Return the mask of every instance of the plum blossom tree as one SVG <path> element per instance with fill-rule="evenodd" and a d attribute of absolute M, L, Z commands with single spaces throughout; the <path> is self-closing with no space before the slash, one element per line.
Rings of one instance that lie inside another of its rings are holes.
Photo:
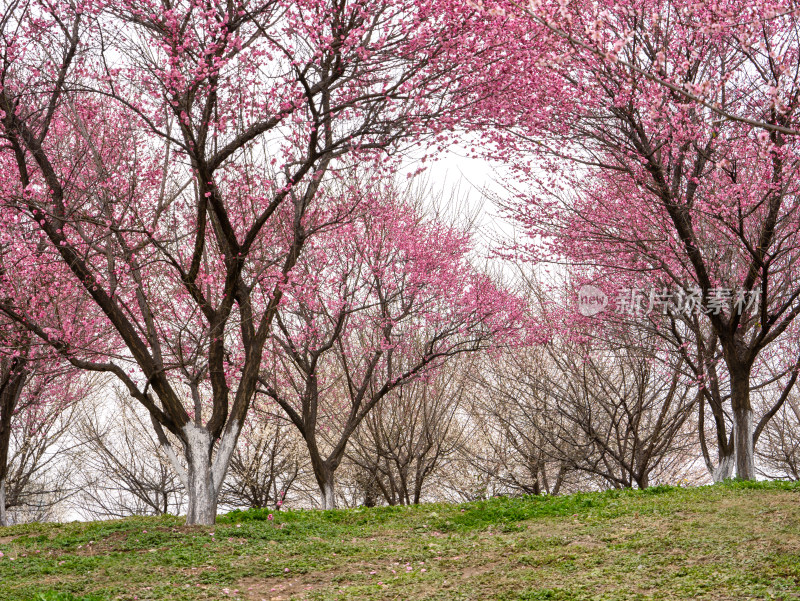
<path fill-rule="evenodd" d="M 21 344 L 12 346 L 5 340 L 6 336 L 1 339 L 3 343 L 4 351 L 0 356 L 0 526 L 8 525 L 6 510 L 6 478 L 8 467 L 8 454 L 12 428 L 12 420 L 16 413 L 29 375 L 28 366 L 28 356 L 30 352 L 30 345 L 26 344 L 30 338 L 29 334 L 20 340 Z"/>
<path fill-rule="evenodd" d="M 576 3 L 568 7 L 560 3 L 533 0 L 525 6 L 513 5 L 517 12 L 523 12 L 539 26 L 567 43 L 570 50 L 612 65 L 617 64 L 689 103 L 712 112 L 721 118 L 763 130 L 793 136 L 800 134 L 795 111 L 798 95 L 797 63 L 799 59 L 796 39 L 800 23 L 800 12 L 791 0 L 769 0 L 762 2 L 721 2 L 707 3 L 694 0 L 664 1 L 655 3 L 638 0 L 615 3 L 592 12 L 580 14 L 585 7 Z M 723 59 L 703 65 L 702 69 L 687 76 L 692 70 L 692 62 L 707 53 Z M 666 46 L 653 32 L 670 27 L 677 33 Z M 728 97 L 722 102 L 716 97 L 722 86 Z M 781 123 L 774 122 L 774 111 L 785 115 Z M 651 60 L 648 53 L 656 52 L 656 60 Z M 637 55 L 636 48 L 645 52 Z"/>
<path fill-rule="evenodd" d="M 85 377 L 50 348 L 48 344 L 15 320 L 0 313 L 0 524 L 7 525 L 7 508 L 20 505 L 37 473 L 42 470 L 46 452 L 64 432 L 58 415 L 89 394 L 98 381 Z M 0 301 L 15 307 L 26 307 L 32 314 L 52 306 L 53 297 L 58 294 L 53 288 L 52 271 L 41 264 L 42 256 L 35 244 L 18 245 L 3 231 L 0 235 Z M 50 322 L 73 333 L 75 340 L 84 340 L 81 317 L 82 304 L 65 293 Z M 43 288 L 39 290 L 20 287 L 16 275 L 32 267 L 38 270 Z M 0 221 L 14 223 L 14 217 L 0 207 Z M 12 248 L 19 249 L 19 253 L 10 252 Z"/>
<path fill-rule="evenodd" d="M 6 319 L 0 319 L 0 526 L 9 525 L 8 508 L 25 506 L 27 499 L 43 492 L 37 488 L 37 477 L 45 468 L 49 460 L 48 453 L 64 432 L 64 427 L 70 420 L 60 421 L 59 417 L 92 392 L 92 382 L 61 361 L 29 332 Z M 61 496 L 54 489 L 49 496 L 53 501 Z"/>
<path fill-rule="evenodd" d="M 213 524 L 217 497 L 263 367 L 263 352 L 288 281 L 306 243 L 326 223 L 339 221 L 342 215 L 316 200 L 321 184 L 337 179 L 353 164 L 370 165 L 374 176 L 389 168 L 403 141 L 443 130 L 452 123 L 456 104 L 448 94 L 457 72 L 449 58 L 475 44 L 457 10 L 442 12 L 437 2 L 302 0 L 213 1 L 87 0 L 78 3 L 13 0 L 0 12 L 0 201 L 10 217 L 1 224 L 16 256 L 30 254 L 34 245 L 57 289 L 70 297 L 90 299 L 84 315 L 89 332 L 81 338 L 59 325 L 55 311 L 25 307 L 4 294 L 0 309 L 81 369 L 113 374 L 148 411 L 160 441 L 188 490 L 188 524 Z M 20 260 L 19 286 L 37 290 L 44 285 L 42 274 Z M 182 445 L 179 453 L 170 442 L 170 435 Z"/>
<path fill-rule="evenodd" d="M 286 299 L 277 312 L 272 352 L 265 356 L 259 389 L 279 404 L 305 439 L 325 510 L 336 506 L 334 478 L 354 431 L 387 395 L 407 383 L 433 374 L 448 358 L 511 342 L 527 333 L 522 303 L 472 267 L 469 261 L 470 241 L 467 235 L 436 221 L 424 219 L 416 209 L 404 205 L 402 197 L 389 188 L 380 191 L 347 223 L 310 243 L 291 276 L 296 284 L 286 290 Z"/>
<path fill-rule="evenodd" d="M 535 240 L 519 251 L 567 261 L 581 271 L 579 276 L 603 285 L 611 297 L 638 287 L 669 295 L 699 290 L 700 315 L 716 336 L 730 385 L 736 471 L 741 478 L 754 479 L 752 377 L 757 360 L 780 363 L 783 371 L 796 370 L 797 356 L 784 357 L 777 350 L 782 338 L 793 336 L 800 307 L 800 287 L 795 272 L 800 253 L 797 236 L 800 219 L 798 196 L 798 141 L 793 124 L 796 118 L 798 81 L 795 12 L 779 10 L 783 3 L 710 3 L 631 0 L 611 6 L 580 2 L 534 2 L 528 7 L 501 3 L 486 13 L 495 26 L 494 45 L 502 46 L 502 54 L 486 79 L 494 88 L 504 74 L 503 93 L 485 97 L 475 122 L 494 131 L 495 155 L 511 162 L 533 190 L 522 191 L 508 206 Z"/>
<path fill-rule="evenodd" d="M 646 320 L 639 320 L 639 326 L 658 336 L 673 353 L 681 357 L 685 372 L 697 383 L 701 397 L 698 404 L 697 433 L 703 459 L 714 481 L 720 481 L 733 476 L 735 465 L 734 425 L 731 413 L 731 382 L 725 366 L 723 353 L 713 327 L 698 315 L 688 316 L 679 312 L 669 312 L 665 315 L 652 316 Z M 793 335 L 784 335 L 781 340 L 775 342 L 768 352 L 760 355 L 752 368 L 750 389 L 754 400 L 753 404 L 754 426 L 752 440 L 755 447 L 773 417 L 781 410 L 797 380 L 797 359 L 800 355 Z M 795 359 L 795 363 L 774 360 L 775 356 Z M 716 448 L 716 458 L 711 456 Z"/>

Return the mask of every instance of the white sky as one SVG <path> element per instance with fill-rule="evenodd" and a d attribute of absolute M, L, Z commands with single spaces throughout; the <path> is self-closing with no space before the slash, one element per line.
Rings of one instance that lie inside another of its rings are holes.
<path fill-rule="evenodd" d="M 497 166 L 484 159 L 469 157 L 463 146 L 455 145 L 445 152 L 437 154 L 436 160 L 423 162 L 419 161 L 425 150 L 421 148 L 415 151 L 405 160 L 399 176 L 401 182 L 407 173 L 412 173 L 422 166 L 427 168 L 417 179 L 430 188 L 434 196 L 439 196 L 445 206 L 445 214 L 459 223 L 468 216 L 475 216 L 476 238 L 481 251 L 486 251 L 497 245 L 498 240 L 511 238 L 514 234 L 514 229 L 510 221 L 501 217 L 493 198 L 507 196 L 501 183 L 502 175 Z"/>

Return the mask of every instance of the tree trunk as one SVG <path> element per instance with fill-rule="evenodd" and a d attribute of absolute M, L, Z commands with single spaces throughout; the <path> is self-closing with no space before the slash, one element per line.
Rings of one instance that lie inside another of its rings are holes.
<path fill-rule="evenodd" d="M 736 470 L 737 477 L 744 480 L 754 480 L 756 476 L 754 459 L 753 430 L 753 413 L 750 401 L 750 369 L 731 369 L 731 396 L 734 421 L 734 439 Z"/>
<path fill-rule="evenodd" d="M 732 477 L 734 473 L 735 463 L 736 465 L 735 454 L 732 452 L 726 454 L 723 450 L 720 450 L 717 466 L 713 469 L 712 474 L 713 481 L 716 483 L 721 482 Z"/>
<path fill-rule="evenodd" d="M 312 438 L 311 444 L 307 444 L 313 469 L 314 475 L 319 487 L 321 495 L 321 510 L 336 509 L 335 486 L 335 472 L 339 465 L 341 460 L 341 454 L 337 457 L 329 457 L 324 461 L 320 456 L 315 442 Z"/>
<path fill-rule="evenodd" d="M 736 449 L 736 469 L 737 477 L 744 480 L 756 480 L 756 473 L 754 459 L 753 432 L 753 410 L 748 406 L 734 410 L 735 443 Z"/>
<path fill-rule="evenodd" d="M 3 365 L 0 377 L 0 526 L 7 526 L 6 502 L 8 466 L 8 457 L 11 434 L 11 422 L 28 376 L 27 367 L 27 359 L 17 358 Z"/>
<path fill-rule="evenodd" d="M 565 478 L 566 474 L 566 470 L 563 464 L 559 466 L 559 470 L 557 474 L 556 482 L 552 490 L 548 490 L 548 494 L 555 496 L 559 494 L 560 490 Z"/>
<path fill-rule="evenodd" d="M 418 505 L 420 504 L 423 481 L 422 477 L 418 477 L 418 479 L 415 484 L 413 500 L 413 505 Z"/>
<path fill-rule="evenodd" d="M 323 475 L 323 480 L 319 482 L 322 500 L 322 509 L 327 510 L 336 508 L 336 504 L 334 480 L 334 473 L 331 471 Z"/>
<path fill-rule="evenodd" d="M 186 487 L 188 499 L 188 508 L 186 520 L 186 525 L 214 525 L 217 507 L 217 493 L 211 467 L 211 436 L 205 429 L 188 424 L 185 429 L 187 440 L 185 444 L 185 452 L 188 469 L 186 475 Z"/>
<path fill-rule="evenodd" d="M 6 507 L 6 482 L 5 478 L 0 479 L 0 527 L 4 527 L 9 525 L 7 516 Z"/>
<path fill-rule="evenodd" d="M 214 442 L 210 433 L 206 428 L 190 423 L 186 424 L 183 429 L 184 436 L 183 441 L 185 458 L 188 469 L 184 469 L 160 425 L 154 419 L 153 421 L 160 443 L 186 490 L 188 498 L 188 507 L 186 521 L 186 525 L 215 525 L 218 497 L 241 431 L 241 424 L 235 420 L 229 421 L 219 442 L 214 460 L 212 461 Z"/>
<path fill-rule="evenodd" d="M 704 411 L 705 403 L 701 397 L 699 401 L 699 439 L 704 460 L 714 483 L 721 482 L 732 477 L 734 473 L 735 463 L 733 431 L 728 436 L 724 413 L 721 409 L 722 405 L 716 390 L 709 398 L 711 403 L 717 441 L 717 450 L 718 458 L 716 464 L 712 461 L 705 437 L 704 428 Z"/>
<path fill-rule="evenodd" d="M 217 497 L 210 471 L 210 466 L 208 461 L 204 464 L 195 460 L 188 470 L 188 508 L 186 520 L 186 525 L 214 525 L 217 507 Z"/>

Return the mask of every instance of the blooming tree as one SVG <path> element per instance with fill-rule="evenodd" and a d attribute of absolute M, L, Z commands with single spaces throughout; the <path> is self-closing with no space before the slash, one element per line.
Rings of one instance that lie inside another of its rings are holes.
<path fill-rule="evenodd" d="M 81 374 L 64 360 L 41 338 L 8 315 L 0 314 L 0 524 L 7 525 L 6 506 L 16 506 L 36 472 L 42 468 L 42 454 L 63 431 L 56 425 L 59 414 L 89 394 L 97 382 Z M 0 299 L 16 316 L 21 309 L 31 315 L 48 313 L 48 322 L 71 334 L 73 340 L 82 345 L 86 340 L 86 334 L 92 335 L 82 324 L 82 300 L 57 289 L 52 271 L 35 241 L 18 242 L 12 234 L 15 216 L 0 207 L 0 220 L 10 227 L 0 233 Z M 37 271 L 39 287 L 20 286 L 19 274 L 32 269 Z M 13 462 L 14 482 L 8 482 Z M 57 296 L 61 301 L 55 309 L 54 301 Z M 20 443 L 12 450 L 14 438 Z M 48 334 L 43 330 L 39 331 L 45 338 Z"/>
<path fill-rule="evenodd" d="M 375 176 L 388 167 L 402 140 L 440 131 L 450 123 L 451 102 L 445 100 L 454 73 L 447 59 L 457 51 L 464 22 L 454 12 L 442 13 L 435 2 L 302 0 L 210 1 L 88 0 L 74 4 L 33 1 L 10 2 L 2 11 L 0 77 L 0 190 L 10 218 L 2 226 L 15 254 L 26 255 L 33 243 L 57 289 L 71 298 L 89 298 L 84 336 L 62 327 L 56 318 L 58 299 L 49 311 L 33 310 L 4 295 L 0 309 L 79 368 L 113 374 L 150 413 L 155 431 L 186 486 L 189 500 L 187 523 L 213 524 L 218 494 L 262 370 L 263 351 L 293 268 L 316 228 L 342 217 L 315 201 L 321 184 L 337 179 L 353 164 L 370 165 Z M 42 274 L 20 261 L 19 286 L 43 286 Z"/>
<path fill-rule="evenodd" d="M 272 352 L 265 357 L 261 379 L 262 391 L 279 404 L 303 436 L 307 446 L 325 510 L 335 507 L 334 475 L 341 462 L 353 432 L 389 393 L 408 382 L 431 375 L 447 358 L 510 342 L 525 334 L 525 322 L 522 304 L 469 264 L 469 237 L 443 224 L 424 219 L 419 212 L 405 205 L 395 192 L 381 189 L 349 222 L 310 243 L 293 273 L 294 286 L 287 290 L 286 299 L 278 311 Z"/>
<path fill-rule="evenodd" d="M 16 414 L 28 375 L 27 364 L 30 351 L 30 345 L 25 343 L 30 339 L 30 335 L 24 336 L 18 341 L 22 344 L 11 345 L 9 341 L 3 340 L 3 352 L 0 356 L 0 526 L 8 525 L 6 510 L 6 478 L 8 466 L 8 455 L 12 426 L 12 419 Z M 10 338 L 6 335 L 3 339 Z"/>
<path fill-rule="evenodd" d="M 46 454 L 65 432 L 58 418 L 90 393 L 95 382 L 81 376 L 73 367 L 61 361 L 29 332 L 7 319 L 0 319 L 0 526 L 9 525 L 8 508 L 25 506 L 25 499 L 35 496 L 35 479 L 49 461 Z M 52 498 L 58 498 L 58 491 L 51 491 Z"/>
<path fill-rule="evenodd" d="M 609 6 L 589 3 L 534 2 L 528 7 L 498 5 L 487 12 L 502 52 L 486 83 L 495 87 L 503 74 L 503 93 L 486 98 L 476 124 L 492 128 L 497 156 L 511 162 L 529 186 L 508 206 L 535 240 L 519 250 L 539 257 L 564 259 L 581 270 L 579 276 L 602 286 L 609 295 L 623 301 L 621 292 L 638 287 L 659 292 L 655 308 L 661 312 L 666 297 L 699 291 L 697 301 L 690 310 L 682 301 L 665 310 L 699 314 L 718 340 L 731 389 L 736 470 L 741 478 L 754 479 L 751 379 L 757 360 L 783 363 L 783 371 L 796 369 L 796 356 L 783 357 L 777 349 L 782 337 L 791 336 L 800 307 L 800 289 L 794 270 L 800 254 L 797 237 L 800 220 L 797 185 L 798 139 L 794 134 L 797 81 L 794 13 L 776 17 L 777 3 L 742 3 L 654 2 L 634 0 Z M 625 301 L 626 309 L 654 308 L 646 296 L 644 304 Z"/>

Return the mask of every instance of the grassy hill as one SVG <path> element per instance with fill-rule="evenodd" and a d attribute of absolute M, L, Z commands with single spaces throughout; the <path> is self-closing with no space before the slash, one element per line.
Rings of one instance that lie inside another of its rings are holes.
<path fill-rule="evenodd" d="M 800 599 L 800 485 L 781 483 L 728 483 L 702 488 L 659 487 L 645 491 L 614 491 L 557 497 L 501 498 L 459 505 L 433 505 L 328 511 L 289 511 L 276 513 L 272 522 L 263 511 L 234 512 L 220 517 L 216 527 L 184 527 L 179 517 L 139 518 L 92 523 L 34 524 L 0 529 L 0 597 L 3 601 L 32 600 L 289 600 L 510 600 L 761 599 Z"/>

